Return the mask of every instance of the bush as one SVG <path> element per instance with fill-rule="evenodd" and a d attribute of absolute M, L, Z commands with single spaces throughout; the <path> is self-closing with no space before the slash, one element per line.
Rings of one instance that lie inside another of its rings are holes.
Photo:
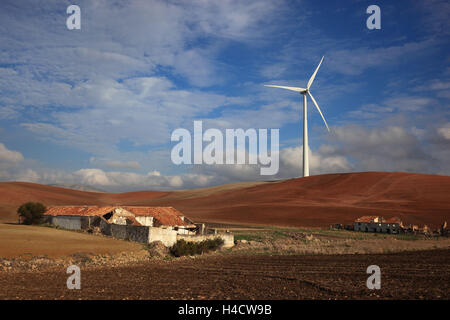
<path fill-rule="evenodd" d="M 35 224 L 39 224 L 41 223 L 43 218 L 43 214 L 47 211 L 46 207 L 41 203 L 37 202 L 28 202 L 24 204 L 23 204 L 18 208 L 17 212 L 23 223 L 29 225 Z"/>
<path fill-rule="evenodd" d="M 220 238 L 216 238 L 214 239 L 210 239 L 199 242 L 187 242 L 184 240 L 178 240 L 176 244 L 173 245 L 170 249 L 171 254 L 177 257 L 188 255 L 195 255 L 204 253 L 210 251 L 216 250 L 224 244 L 224 240 Z"/>

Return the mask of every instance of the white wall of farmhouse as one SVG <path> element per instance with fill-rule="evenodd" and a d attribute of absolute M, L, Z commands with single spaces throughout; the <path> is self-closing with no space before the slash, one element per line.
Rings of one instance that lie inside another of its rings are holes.
<path fill-rule="evenodd" d="M 149 227 L 149 237 L 148 242 L 150 243 L 154 241 L 160 241 L 165 245 L 169 247 L 173 245 L 177 242 L 177 231 L 174 230 L 170 228 Z"/>
<path fill-rule="evenodd" d="M 155 219 L 151 216 L 136 216 L 135 218 L 141 225 L 146 226 L 152 227 L 153 225 L 153 219 Z"/>

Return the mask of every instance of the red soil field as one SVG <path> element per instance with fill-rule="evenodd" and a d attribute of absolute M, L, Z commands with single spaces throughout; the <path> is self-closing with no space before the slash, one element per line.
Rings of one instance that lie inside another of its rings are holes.
<path fill-rule="evenodd" d="M 219 299 L 271 300 L 298 299 L 362 299 L 385 300 L 400 299 L 429 300 L 433 299 L 446 300 L 450 299 L 450 250 L 430 250 L 389 254 L 355 255 L 296 255 L 292 256 L 240 255 L 205 256 L 194 259 L 179 259 L 169 263 L 155 260 L 132 265 L 115 267 L 103 266 L 92 268 L 82 267 L 81 290 L 67 290 L 66 283 L 68 275 L 65 268 L 44 269 L 18 272 L 0 272 L 0 299 L 101 299 L 183 299 L 188 300 Z M 379 265 L 382 271 L 381 290 L 370 290 L 366 287 L 367 267 L 373 264 Z M 165 314 L 170 315 L 171 310 L 167 309 Z"/>
<path fill-rule="evenodd" d="M 273 182 L 257 183 L 241 183 L 201 189 L 177 191 L 146 191 L 116 194 L 88 192 L 29 183 L 13 182 L 0 182 L 0 220 L 13 222 L 17 220 L 15 212 L 19 205 L 27 201 L 39 201 L 47 205 L 127 205 L 172 206 L 184 213 L 195 221 L 240 224 L 288 226 L 299 227 L 327 227 L 333 223 L 350 223 L 356 218 L 363 215 L 380 215 L 387 218 L 397 216 L 407 223 L 438 227 L 445 220 L 450 220 L 450 176 L 443 176 L 408 173 L 364 172 L 362 173 L 328 174 Z"/>

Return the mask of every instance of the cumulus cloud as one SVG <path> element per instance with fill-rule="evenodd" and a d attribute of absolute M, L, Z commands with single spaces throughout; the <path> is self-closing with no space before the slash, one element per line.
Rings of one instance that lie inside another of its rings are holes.
<path fill-rule="evenodd" d="M 446 140 L 450 140 L 450 126 L 446 127 L 438 128 L 437 130 L 438 134 Z"/>
<path fill-rule="evenodd" d="M 26 162 L 23 156 L 20 152 L 8 149 L 3 143 L 0 143 L 0 180 L 9 180 L 29 182 L 35 182 L 39 181 L 40 177 L 38 173 L 30 168 L 26 168 Z"/>
<path fill-rule="evenodd" d="M 196 166 L 193 170 L 197 175 L 196 180 L 200 174 L 204 175 L 205 184 L 224 184 L 239 181 L 254 181 L 282 179 L 299 177 L 303 175 L 302 168 L 303 146 L 281 149 L 278 155 L 280 163 L 278 173 L 272 176 L 261 176 L 260 171 L 260 165 L 226 165 Z M 324 145 L 316 151 L 309 150 L 309 156 L 310 172 L 314 175 L 326 173 L 347 172 L 353 168 L 345 156 L 337 155 L 330 151 L 330 147 Z"/>
<path fill-rule="evenodd" d="M 437 164 L 438 160 L 433 158 L 423 147 L 421 143 L 415 135 L 402 127 L 396 126 L 390 126 L 379 128 L 366 128 L 356 125 L 350 125 L 346 126 L 333 128 L 334 135 L 330 137 L 332 148 L 328 152 L 353 159 L 354 167 L 355 171 L 396 171 L 429 172 Z"/>
<path fill-rule="evenodd" d="M 315 175 L 317 174 L 343 172 L 347 172 L 351 170 L 351 166 L 345 156 L 338 155 L 333 151 L 331 146 L 323 145 L 316 151 L 309 151 L 309 159 L 310 173 Z M 280 154 L 280 168 L 281 168 L 279 176 L 283 178 L 297 177 L 302 175 L 303 151 L 303 146 L 300 147 L 288 148 L 283 149 Z"/>
<path fill-rule="evenodd" d="M 447 123 L 424 135 L 429 141 L 430 148 L 425 149 L 415 134 L 399 126 L 389 126 L 381 128 L 364 128 L 360 126 L 352 125 L 331 128 L 333 133 L 326 144 L 322 144 L 317 150 L 310 150 L 310 171 L 312 175 L 341 172 L 362 171 L 396 171 L 429 172 L 437 169 L 442 174 L 450 174 L 450 166 L 447 161 L 450 156 L 450 124 Z M 24 168 L 6 173 L 0 171 L 0 178 L 4 180 L 16 180 L 65 185 L 81 185 L 101 188 L 107 191 L 123 191 L 152 189 L 157 190 L 204 187 L 241 181 L 255 181 L 290 178 L 302 176 L 302 146 L 281 149 L 279 153 L 280 165 L 279 172 L 273 176 L 260 176 L 260 165 L 200 165 L 190 166 L 187 173 L 172 175 L 167 175 L 155 170 L 144 173 L 139 173 L 123 171 L 109 171 L 97 168 L 84 168 L 73 172 L 49 170 L 36 171 Z M 10 161 L 15 157 L 22 157 L 14 153 L 8 153 Z M 91 163 L 96 163 L 95 158 Z"/>
<path fill-rule="evenodd" d="M 244 181 L 269 180 L 296 177 L 301 175 L 301 167 L 302 147 L 282 149 L 279 155 L 280 159 L 280 171 L 274 176 L 260 176 L 260 165 L 197 165 L 193 167 L 186 173 L 175 175 L 166 175 L 156 170 L 145 173 L 139 173 L 123 171 L 110 171 L 97 168 L 85 168 L 74 171 L 48 169 L 40 168 L 36 170 L 20 166 L 8 171 L 0 171 L 0 179 L 5 180 L 34 182 L 53 185 L 73 185 L 93 187 L 108 191 L 123 191 L 153 189 L 162 190 L 166 189 L 195 188 Z M 327 148 L 323 148 L 310 153 L 310 164 L 311 170 L 314 174 L 334 172 L 348 171 L 350 166 L 344 157 L 327 154 Z M 92 164 L 107 163 L 107 161 L 95 158 L 90 160 Z M 119 167 L 125 171 L 128 164 L 120 163 Z"/>
<path fill-rule="evenodd" d="M 10 150 L 2 143 L 0 143 L 0 164 L 3 163 L 13 163 L 22 161 L 24 159 L 22 154 L 21 153 L 16 151 Z"/>
<path fill-rule="evenodd" d="M 103 154 L 109 150 L 116 148 L 116 144 L 123 140 L 133 141 L 137 145 L 157 145 L 167 140 L 171 130 L 184 124 L 186 114 L 190 118 L 207 114 L 216 108 L 234 103 L 233 99 L 221 95 L 196 91 L 187 91 L 174 88 L 173 83 L 166 78 L 156 77 L 141 77 L 119 82 L 114 80 L 104 80 L 97 82 L 81 83 L 68 91 L 61 92 L 59 104 L 68 104 L 91 105 L 91 108 L 83 108 L 75 112 L 63 109 L 52 113 L 52 123 L 35 121 L 31 122 L 22 122 L 22 126 L 41 137 L 59 144 L 69 144 L 76 148 L 96 154 Z M 148 134 L 150 127 L 152 134 Z"/>

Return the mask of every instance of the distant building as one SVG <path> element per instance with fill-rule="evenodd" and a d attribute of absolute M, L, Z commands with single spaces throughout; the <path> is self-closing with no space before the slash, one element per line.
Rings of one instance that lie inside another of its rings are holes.
<path fill-rule="evenodd" d="M 399 233 L 402 223 L 400 219 L 396 217 L 390 218 L 391 219 L 386 219 L 380 216 L 364 216 L 355 220 L 354 225 L 354 230 L 363 232 L 388 233 Z"/>

